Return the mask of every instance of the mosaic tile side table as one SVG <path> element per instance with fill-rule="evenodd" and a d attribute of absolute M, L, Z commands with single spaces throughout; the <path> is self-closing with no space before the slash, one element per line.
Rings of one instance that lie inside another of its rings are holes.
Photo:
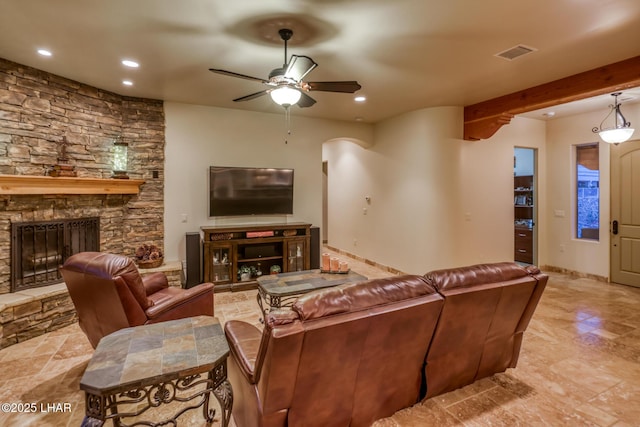
<path fill-rule="evenodd" d="M 229 349 L 222 327 L 215 317 L 199 316 L 189 318 L 123 329 L 104 337 L 100 342 L 80 382 L 80 387 L 85 393 L 86 415 L 81 426 L 102 426 L 107 419 L 112 419 L 116 426 L 124 425 L 121 419 L 132 417 L 132 425 L 161 426 L 178 424 L 178 417 L 188 410 L 202 407 L 204 419 L 211 424 L 216 411 L 208 407 L 211 392 L 221 404 L 221 426 L 228 426 L 233 403 L 232 389 L 227 377 L 227 360 Z M 143 417 L 151 418 L 161 412 L 155 408 L 165 404 L 171 404 L 174 411 L 170 417 L 159 421 L 139 421 Z"/>
<path fill-rule="evenodd" d="M 319 289 L 337 286 L 342 284 L 366 281 L 368 278 L 352 271 L 344 274 L 340 274 L 324 273 L 317 269 L 315 270 L 308 270 L 275 274 L 276 275 L 265 275 L 258 278 L 258 290 L 257 301 L 262 312 L 266 314 L 271 309 L 289 306 L 301 295 Z M 263 302 L 264 301 L 268 307 L 264 307 Z"/>

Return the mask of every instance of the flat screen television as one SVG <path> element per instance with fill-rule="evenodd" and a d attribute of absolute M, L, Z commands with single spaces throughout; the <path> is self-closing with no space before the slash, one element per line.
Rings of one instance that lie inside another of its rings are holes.
<path fill-rule="evenodd" d="M 211 166 L 209 176 L 209 216 L 269 215 L 276 214 L 293 214 L 293 183 L 294 169 L 270 168 L 231 167 Z"/>

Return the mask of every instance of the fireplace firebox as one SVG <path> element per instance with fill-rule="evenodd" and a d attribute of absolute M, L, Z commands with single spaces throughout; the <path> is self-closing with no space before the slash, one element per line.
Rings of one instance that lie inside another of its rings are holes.
<path fill-rule="evenodd" d="M 11 293 L 26 289 L 50 285 L 61 281 L 61 276 L 58 270 L 59 266 L 70 256 L 78 252 L 91 251 L 99 251 L 99 217 L 15 223 L 11 227 Z"/>

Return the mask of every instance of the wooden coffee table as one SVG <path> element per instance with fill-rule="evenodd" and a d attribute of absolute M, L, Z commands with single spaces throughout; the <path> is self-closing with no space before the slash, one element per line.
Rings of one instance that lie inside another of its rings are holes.
<path fill-rule="evenodd" d="M 80 382 L 80 388 L 85 391 L 86 415 L 81 426 L 101 426 L 110 418 L 115 426 L 122 426 L 122 418 L 136 417 L 133 425 L 180 425 L 178 418 L 187 410 L 201 407 L 207 424 L 213 421 L 215 410 L 209 409 L 209 400 L 212 393 L 219 402 L 222 410 L 221 426 L 228 426 L 233 403 L 232 389 L 227 377 L 226 361 L 229 353 L 229 348 L 221 325 L 215 317 L 207 316 L 189 318 L 123 329 L 115 332 L 101 339 Z M 153 408 L 173 402 L 182 402 L 171 417 L 160 421 Z M 141 416 L 154 421 L 140 421 Z"/>
<path fill-rule="evenodd" d="M 324 273 L 316 269 L 262 276 L 257 279 L 258 285 L 258 291 L 257 300 L 261 310 L 265 313 L 274 308 L 278 308 L 292 305 L 293 301 L 303 294 L 319 289 L 337 286 L 342 284 L 366 281 L 366 277 L 352 271 L 345 273 Z M 264 308 L 263 301 L 267 304 Z"/>

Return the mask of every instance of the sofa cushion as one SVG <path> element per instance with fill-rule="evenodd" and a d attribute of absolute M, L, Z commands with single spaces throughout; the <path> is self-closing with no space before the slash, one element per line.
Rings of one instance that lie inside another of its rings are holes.
<path fill-rule="evenodd" d="M 307 320 L 329 316 L 400 301 L 425 295 L 433 294 L 437 292 L 423 277 L 415 275 L 404 275 L 372 280 L 355 284 L 347 284 L 331 288 L 315 291 L 302 296 L 293 304 L 293 309 L 299 316 L 300 320 Z"/>
<path fill-rule="evenodd" d="M 511 280 L 530 275 L 526 268 L 512 262 L 501 262 L 503 263 L 484 264 L 448 269 L 436 270 L 428 273 L 423 277 L 440 292 L 460 288 L 465 288 Z"/>

